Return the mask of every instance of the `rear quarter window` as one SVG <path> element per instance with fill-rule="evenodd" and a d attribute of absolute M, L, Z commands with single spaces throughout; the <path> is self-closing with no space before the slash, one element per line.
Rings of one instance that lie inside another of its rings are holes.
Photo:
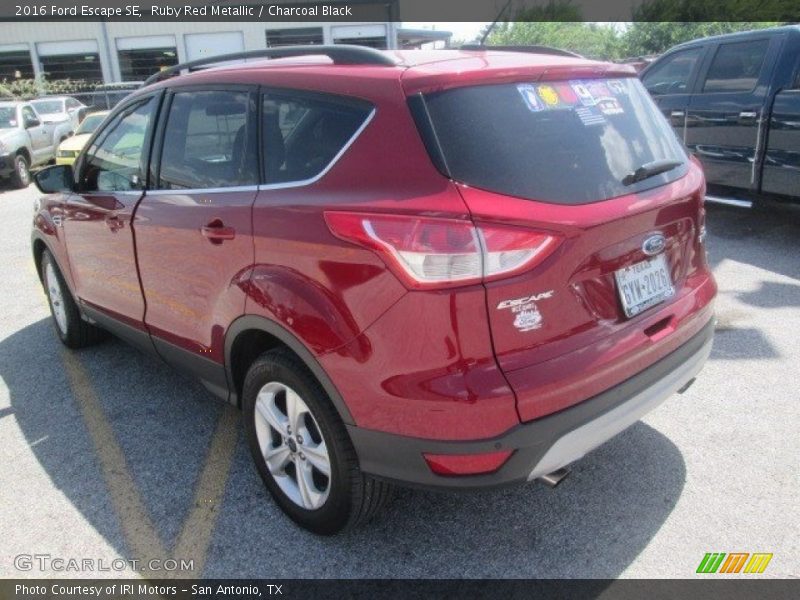
<path fill-rule="evenodd" d="M 319 94 L 283 91 L 265 94 L 262 99 L 262 151 L 264 162 L 265 183 L 270 184 L 301 182 L 315 178 L 324 173 L 347 147 L 372 113 L 373 108 L 371 104 L 356 99 L 342 98 Z"/>
<path fill-rule="evenodd" d="M 685 175 L 687 156 L 672 130 L 638 80 L 626 79 L 519 83 L 458 88 L 424 96 L 425 104 L 447 173 L 454 180 L 476 187 L 511 196 L 562 204 L 583 204 L 602 200 L 662 185 Z M 627 186 L 623 181 L 643 165 L 663 160 L 677 161 L 678 165 L 668 171 Z"/>
<path fill-rule="evenodd" d="M 769 39 L 724 44 L 719 47 L 708 70 L 703 87 L 703 93 L 722 92 L 748 92 L 754 89 L 757 83 L 769 45 Z"/>

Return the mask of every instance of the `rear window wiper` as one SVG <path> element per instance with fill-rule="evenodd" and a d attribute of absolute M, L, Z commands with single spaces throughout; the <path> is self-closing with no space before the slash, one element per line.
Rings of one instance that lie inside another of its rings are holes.
<path fill-rule="evenodd" d="M 664 159 L 647 163 L 641 166 L 632 173 L 625 176 L 622 180 L 623 185 L 628 186 L 663 173 L 677 167 L 682 165 L 683 161 L 668 159 Z"/>

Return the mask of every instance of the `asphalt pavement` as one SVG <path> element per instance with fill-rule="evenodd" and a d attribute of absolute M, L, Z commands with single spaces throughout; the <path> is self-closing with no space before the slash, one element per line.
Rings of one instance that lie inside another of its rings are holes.
<path fill-rule="evenodd" d="M 403 490 L 386 512 L 364 528 L 331 538 L 319 538 L 298 529 L 274 506 L 257 475 L 244 444 L 239 413 L 211 397 L 201 386 L 115 339 L 77 353 L 63 350 L 54 333 L 30 254 L 30 230 L 36 189 L 0 192 L 0 577 L 110 577 L 135 573 L 216 577 L 390 577 L 413 578 L 692 577 L 706 552 L 773 553 L 763 577 L 798 577 L 800 572 L 800 219 L 795 213 L 774 215 L 710 206 L 708 246 L 719 288 L 717 307 L 719 322 L 712 356 L 694 385 L 684 395 L 675 395 L 645 419 L 572 466 L 571 475 L 553 490 L 540 484 L 476 493 L 439 493 Z M 176 568 L 170 559 L 188 563 Z"/>

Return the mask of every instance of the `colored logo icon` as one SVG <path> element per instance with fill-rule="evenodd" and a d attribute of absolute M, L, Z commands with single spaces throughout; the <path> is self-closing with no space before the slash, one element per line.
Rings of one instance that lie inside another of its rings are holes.
<path fill-rule="evenodd" d="M 766 569 L 773 556 L 773 553 L 706 553 L 701 562 L 697 568 L 696 572 L 706 574 L 736 574 L 740 573 L 751 574 L 756 574 L 763 573 Z"/>

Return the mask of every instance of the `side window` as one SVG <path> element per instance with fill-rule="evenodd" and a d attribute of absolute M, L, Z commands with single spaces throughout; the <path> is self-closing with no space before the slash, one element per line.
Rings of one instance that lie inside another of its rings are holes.
<path fill-rule="evenodd" d="M 27 127 L 30 122 L 40 119 L 38 117 L 31 107 L 27 106 L 23 106 L 22 109 L 23 126 Z"/>
<path fill-rule="evenodd" d="M 66 108 L 69 110 L 74 109 L 79 107 L 79 103 L 74 99 L 69 97 L 66 101 Z"/>
<path fill-rule="evenodd" d="M 143 189 L 145 181 L 144 172 L 144 145 L 148 129 L 157 100 L 154 96 L 141 103 L 135 104 L 116 116 L 88 150 L 79 182 L 83 191 L 123 191 Z"/>
<path fill-rule="evenodd" d="M 262 111 L 263 129 L 262 138 L 264 162 L 265 183 L 298 182 L 316 177 L 327 168 L 366 120 L 372 109 L 368 103 L 354 100 L 286 92 L 264 94 Z"/>
<path fill-rule="evenodd" d="M 719 47 L 709 68 L 703 87 L 703 93 L 718 92 L 745 92 L 753 90 L 756 86 L 769 44 L 769 39 L 725 44 Z"/>
<path fill-rule="evenodd" d="M 692 73 L 703 52 L 703 47 L 697 47 L 674 53 L 648 71 L 643 78 L 643 83 L 650 94 L 655 96 L 669 94 L 685 93 Z"/>
<path fill-rule="evenodd" d="M 258 182 L 255 130 L 252 120 L 249 93 L 244 91 L 177 92 L 173 97 L 166 126 L 161 159 L 158 189 L 195 189 L 254 185 Z"/>

